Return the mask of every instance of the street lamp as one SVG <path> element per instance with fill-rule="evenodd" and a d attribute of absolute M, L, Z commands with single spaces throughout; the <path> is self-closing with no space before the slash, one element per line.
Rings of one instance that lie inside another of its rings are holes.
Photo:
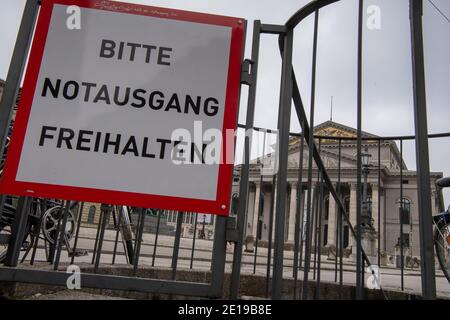
<path fill-rule="evenodd" d="M 369 166 L 371 155 L 369 152 L 367 147 L 365 147 L 364 152 L 361 153 L 362 168 L 362 172 L 364 177 L 363 192 L 363 207 L 361 219 L 362 226 L 363 228 L 372 229 L 371 217 L 369 211 L 369 206 L 367 192 L 368 186 L 367 182 L 369 173 Z"/>

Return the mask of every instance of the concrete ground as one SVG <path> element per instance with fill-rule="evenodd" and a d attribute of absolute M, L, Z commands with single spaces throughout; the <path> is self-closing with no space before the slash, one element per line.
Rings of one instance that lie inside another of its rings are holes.
<path fill-rule="evenodd" d="M 193 270 L 210 270 L 211 264 L 213 241 L 197 239 L 195 243 Z M 159 235 L 154 265 L 156 267 L 170 267 L 172 258 L 174 237 Z M 88 250 L 89 256 L 76 257 L 74 263 L 91 263 L 96 233 L 96 229 L 90 228 L 81 228 L 77 248 Z M 385 290 L 400 291 L 401 279 L 400 270 L 392 267 L 381 267 L 380 272 L 381 285 Z M 154 234 L 144 234 L 139 261 L 139 267 L 152 266 L 154 243 Z M 421 290 L 421 279 L 419 270 L 404 269 L 404 286 L 406 292 L 420 294 Z M 182 238 L 180 242 L 178 269 L 190 269 L 192 246 L 192 239 Z M 112 259 L 116 232 L 108 229 L 105 233 L 105 239 L 102 247 L 101 264 L 111 264 Z M 334 261 L 327 260 L 327 256 L 322 256 L 321 263 L 321 282 L 335 282 Z M 436 268 L 436 283 L 438 296 L 450 299 L 450 285 L 439 268 Z M 266 276 L 268 248 L 258 248 L 255 275 Z M 348 259 L 344 259 L 343 283 L 347 285 L 354 285 L 356 280 L 355 265 Z M 249 274 L 254 273 L 254 253 L 243 252 L 242 261 L 242 273 Z M 291 278 L 293 271 L 293 252 L 285 250 L 284 255 L 284 277 Z M 115 264 L 126 264 L 123 247 L 119 237 Z M 233 245 L 228 245 L 227 250 L 225 272 L 231 272 Z M 36 261 L 46 261 L 45 253 L 41 239 L 36 256 Z M 62 250 L 61 263 L 70 261 L 66 250 Z M 309 280 L 314 280 L 313 263 L 309 275 Z M 298 279 L 303 279 L 303 270 L 299 270 Z M 30 258 L 30 253 L 26 260 Z"/>

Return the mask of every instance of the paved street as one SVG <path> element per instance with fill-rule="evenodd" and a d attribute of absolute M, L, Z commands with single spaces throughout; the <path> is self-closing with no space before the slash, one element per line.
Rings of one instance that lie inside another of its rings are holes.
<path fill-rule="evenodd" d="M 195 243 L 193 270 L 209 270 L 211 266 L 212 248 L 213 241 L 197 239 Z M 172 258 L 174 237 L 159 235 L 155 259 L 154 263 L 155 267 L 170 267 Z M 78 248 L 88 250 L 89 255 L 75 258 L 75 263 L 91 262 L 95 239 L 96 229 L 90 228 L 81 228 L 78 244 Z M 385 266 L 381 271 L 381 284 L 383 288 L 396 291 L 400 290 L 400 270 Z M 154 234 L 144 234 L 139 261 L 139 266 L 152 266 L 154 241 Z M 192 239 L 182 238 L 180 242 L 180 247 L 178 265 L 178 269 L 190 269 L 192 246 Z M 111 264 L 113 255 L 115 235 L 115 231 L 107 230 L 105 234 L 105 239 L 103 245 L 101 259 L 101 264 Z M 413 270 L 405 269 L 405 291 L 411 293 L 420 293 L 421 287 L 420 273 L 417 269 Z M 334 261 L 330 261 L 323 255 L 321 262 L 322 266 L 321 277 L 322 281 L 331 282 L 335 281 Z M 258 248 L 257 263 L 255 273 L 261 276 L 266 276 L 267 256 L 267 248 Z M 349 285 L 355 285 L 355 266 L 348 259 L 344 259 L 343 283 Z M 450 298 L 450 285 L 444 277 L 442 273 L 438 268 L 436 280 L 438 295 Z M 252 274 L 254 267 L 254 253 L 243 252 L 242 273 Z M 284 255 L 284 277 L 292 277 L 293 252 L 285 250 Z M 122 244 L 119 237 L 115 264 L 125 264 L 126 260 Z M 226 272 L 231 272 L 233 245 L 227 245 Z M 45 261 L 45 253 L 42 240 L 36 255 L 36 261 Z M 61 263 L 70 261 L 64 249 L 61 255 Z M 312 267 L 308 278 L 313 281 L 314 275 Z M 303 270 L 299 270 L 299 279 L 303 279 Z"/>

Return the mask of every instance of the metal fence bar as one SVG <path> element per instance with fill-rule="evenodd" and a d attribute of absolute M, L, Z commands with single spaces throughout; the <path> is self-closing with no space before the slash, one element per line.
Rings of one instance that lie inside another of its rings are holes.
<path fill-rule="evenodd" d="M 381 141 L 378 141 L 378 167 L 377 171 L 378 191 L 378 197 L 377 201 L 378 205 L 377 216 L 377 229 L 378 233 L 377 242 L 377 249 L 378 247 L 377 254 L 378 266 L 382 265 L 381 264 Z"/>
<path fill-rule="evenodd" d="M 242 165 L 239 192 L 239 208 L 237 218 L 237 224 L 238 238 L 235 244 L 234 248 L 232 269 L 230 287 L 230 299 L 237 299 L 239 293 L 240 275 L 241 264 L 242 258 L 243 240 L 245 229 L 245 220 L 247 208 L 248 197 L 249 167 L 252 139 L 248 134 L 254 123 L 257 78 L 260 40 L 261 23 L 259 20 L 255 20 L 253 30 L 252 51 L 251 58 L 253 63 L 252 68 L 252 82 L 249 88 L 247 106 L 246 129 L 244 148 L 244 162 Z"/>
<path fill-rule="evenodd" d="M 145 217 L 146 209 L 142 208 L 140 209 L 139 220 L 139 227 L 137 232 L 136 239 L 135 249 L 133 261 L 133 271 L 134 275 L 136 275 L 139 261 L 140 251 L 143 239 L 143 233 L 145 225 Z"/>
<path fill-rule="evenodd" d="M 194 255 L 195 251 L 196 233 L 197 229 L 197 225 L 198 213 L 195 213 L 194 229 L 193 234 L 193 239 L 191 251 L 190 268 L 191 270 L 193 267 Z"/>
<path fill-rule="evenodd" d="M 262 226 L 260 222 L 260 216 L 261 218 L 263 212 L 264 194 L 263 189 L 264 185 L 263 176 L 263 170 L 262 171 L 261 169 L 260 180 L 260 186 L 259 195 L 255 194 L 255 198 L 257 195 L 259 198 L 258 212 L 256 214 L 258 215 L 257 220 L 257 225 L 255 239 L 255 246 L 254 259 L 253 274 L 257 273 L 256 272 L 257 259 L 258 249 L 259 239 L 261 231 Z M 264 133 L 263 140 L 263 159 L 265 156 L 266 133 L 267 132 L 262 132 Z M 261 163 L 262 169 L 264 168 L 264 165 L 263 160 Z"/>
<path fill-rule="evenodd" d="M 274 174 L 272 178 L 272 186 L 271 193 L 270 206 L 271 204 L 269 215 L 269 230 L 268 239 L 269 237 L 268 244 L 268 253 L 266 267 L 266 297 L 269 297 L 270 281 L 271 266 L 272 250 L 273 240 L 272 242 L 273 232 L 273 227 L 275 199 L 276 174 Z"/>
<path fill-rule="evenodd" d="M 418 201 L 420 245 L 421 250 L 422 294 L 425 299 L 436 299 L 436 291 L 432 223 L 431 204 L 430 170 L 429 159 L 427 117 L 426 95 L 424 61 L 423 34 L 422 26 L 423 4 L 423 0 L 410 0 L 410 12 L 411 28 L 412 50 L 413 76 L 414 109 L 416 142 L 416 158 L 418 174 L 417 177 L 417 184 L 419 188 L 419 194 Z"/>
<path fill-rule="evenodd" d="M 284 36 L 284 47 L 282 61 L 281 86 L 280 91 L 280 103 L 278 117 L 278 127 L 280 131 L 280 137 L 279 162 L 277 180 L 276 212 L 275 217 L 275 241 L 273 263 L 272 290 L 272 299 L 281 299 L 282 293 L 284 245 L 286 200 L 287 184 L 288 149 L 289 145 L 289 135 L 291 108 L 292 92 L 292 64 L 293 42 L 293 30 L 288 30 Z"/>
<path fill-rule="evenodd" d="M 402 221 L 403 215 L 404 206 L 403 193 L 403 164 L 401 159 L 400 168 L 400 204 L 399 209 L 400 239 L 400 260 L 401 276 L 400 281 L 401 279 L 401 291 L 404 291 L 404 254 L 403 252 L 404 248 L 403 223 L 403 219 Z M 403 159 L 403 140 L 400 140 L 400 158 Z"/>
<path fill-rule="evenodd" d="M 102 220 L 98 222 L 101 225 L 99 238 L 98 239 L 98 243 L 95 258 L 95 268 L 94 266 L 95 273 L 97 273 L 99 268 L 100 261 L 102 252 L 102 247 L 104 239 L 105 230 L 108 218 L 111 211 L 111 206 L 106 204 L 102 204 L 101 207 L 102 216 Z"/>
<path fill-rule="evenodd" d="M 177 219 L 176 233 L 175 235 L 173 251 L 171 267 L 172 268 L 171 279 L 175 281 L 177 268 L 179 249 L 182 228 L 183 218 L 183 212 L 178 212 Z"/>
<path fill-rule="evenodd" d="M 315 194 L 313 197 L 314 200 L 313 205 L 313 226 L 312 228 L 314 237 L 313 244 L 314 242 L 313 263 L 313 280 L 316 280 L 317 268 L 317 254 L 318 244 L 317 246 L 318 240 L 317 241 L 318 235 L 318 213 L 319 195 L 318 193 L 320 189 L 319 186 L 319 181 L 318 181 L 317 181 L 315 189 Z M 318 180 L 320 179 L 319 174 L 319 172 L 317 172 L 318 178 Z"/>
<path fill-rule="evenodd" d="M 157 223 L 156 230 L 155 238 L 153 247 L 152 262 L 152 267 L 154 267 L 156 255 L 156 251 L 157 249 L 159 232 L 161 216 L 162 210 L 159 210 L 158 213 Z"/>
<path fill-rule="evenodd" d="M 341 220 L 341 214 L 338 208 L 337 212 L 329 212 L 329 214 L 335 215 L 336 219 L 335 218 L 336 223 L 335 232 L 335 248 L 336 246 L 335 253 L 335 282 L 338 282 L 338 257 L 340 257 L 340 252 L 342 251 L 342 247 L 340 241 L 340 232 L 342 231 Z M 338 169 L 336 189 L 339 197 L 342 198 L 341 189 L 341 150 L 342 144 L 340 139 L 338 142 Z M 329 196 L 329 201 L 332 201 L 330 194 Z"/>
<path fill-rule="evenodd" d="M 361 137 L 361 141 L 373 141 L 394 140 L 415 140 L 416 136 L 381 136 L 383 137 L 376 136 L 370 137 Z M 358 139 L 355 137 L 342 137 L 334 136 L 318 135 L 314 135 L 314 139 L 320 139 L 327 140 L 325 139 L 334 140 L 339 140 L 344 141 L 346 140 L 351 141 L 355 141 Z M 427 135 L 429 139 L 450 137 L 450 132 L 446 132 L 448 133 L 430 134 Z M 269 133 L 273 133 L 277 130 L 267 128 L 263 128 L 254 126 L 254 127 L 250 128 L 255 131 L 266 131 Z M 301 137 L 302 133 L 300 132 L 290 132 L 289 135 L 296 137 Z M 238 128 L 245 128 L 244 124 L 238 124 Z"/>
<path fill-rule="evenodd" d="M 40 209 L 41 211 L 41 215 L 39 219 L 39 223 L 37 233 L 36 231 L 37 235 L 33 246 L 32 254 L 30 260 L 30 265 L 33 265 L 35 260 L 37 250 L 40 237 L 39 239 L 39 236 L 41 231 L 42 225 L 42 219 L 44 214 L 45 214 L 47 207 L 47 200 L 45 199 L 40 199 L 39 204 Z"/>
<path fill-rule="evenodd" d="M 303 135 L 300 139 L 299 164 L 298 177 L 297 190 L 295 227 L 294 250 L 293 273 L 294 282 L 293 299 L 296 300 L 297 298 L 297 286 L 298 278 L 299 258 L 300 254 L 300 266 L 301 264 L 301 254 L 303 250 L 303 210 L 301 210 L 303 201 L 302 189 L 303 181 L 303 160 L 304 144 L 304 140 Z"/>
<path fill-rule="evenodd" d="M 98 223 L 97 228 L 96 236 L 94 244 L 93 255 L 91 263 L 94 264 L 97 251 L 98 244 L 100 233 L 101 225 L 101 221 L 103 221 L 103 214 L 104 214 L 103 210 L 100 210 L 100 214 Z"/>
<path fill-rule="evenodd" d="M 225 269 L 226 257 L 226 232 L 227 218 L 222 216 L 216 216 L 214 236 L 213 251 L 211 265 L 211 294 L 218 297 L 223 297 L 223 286 Z"/>
<path fill-rule="evenodd" d="M 81 225 L 83 212 L 84 206 L 84 202 L 82 202 L 80 203 L 79 212 L 77 218 L 77 226 L 75 235 L 74 244 L 72 250 L 71 264 L 75 263 L 74 262 L 75 257 L 78 243 L 79 233 Z"/>
<path fill-rule="evenodd" d="M 56 249 L 56 254 L 54 264 L 54 270 L 58 270 L 60 259 L 61 254 L 62 246 L 66 239 L 66 231 L 67 219 L 69 212 L 70 205 L 70 201 L 68 199 L 65 204 L 65 209 L 63 205 L 61 206 L 62 214 L 62 223 L 58 231 L 59 240 Z"/>
<path fill-rule="evenodd" d="M 115 260 L 117 252 L 118 240 L 121 226 L 122 220 L 122 214 L 118 211 L 118 207 L 116 206 L 114 206 L 112 213 L 114 218 L 116 230 L 113 252 L 112 260 L 111 264 L 115 265 Z M 126 250 L 125 252 L 125 256 L 127 257 Z"/>
<path fill-rule="evenodd" d="M 322 237 L 323 215 L 324 193 L 324 186 L 322 172 L 320 172 L 320 188 L 319 195 L 318 218 L 318 232 L 317 255 L 318 259 L 317 262 L 317 271 L 316 294 L 316 299 L 319 300 L 320 298 L 320 292 L 321 270 L 321 257 Z"/>
<path fill-rule="evenodd" d="M 339 221 L 338 237 L 339 247 L 339 277 L 340 293 L 342 292 L 343 280 L 343 249 L 344 251 L 343 245 L 344 241 L 343 236 L 343 217 L 341 208 L 338 208 L 337 212 Z M 341 176 L 341 163 L 342 143 L 339 139 L 338 164 L 338 176 L 337 193 L 342 202 Z M 337 262 L 337 255 L 336 260 Z M 331 199 L 331 194 L 330 197 Z"/>
<path fill-rule="evenodd" d="M 317 53 L 318 31 L 319 10 L 315 10 L 314 34 L 313 41 L 312 75 L 311 88 L 311 97 L 310 120 L 310 125 L 312 129 L 314 127 L 315 93 L 315 85 L 316 69 Z M 312 179 L 313 151 L 314 143 L 313 134 L 309 134 L 308 144 L 309 148 L 308 157 L 309 168 L 308 169 L 308 191 L 309 189 L 307 200 L 307 219 L 306 238 L 309 239 L 311 231 L 309 226 L 311 217 L 311 201 Z M 308 297 L 308 283 L 310 263 L 310 256 L 311 246 L 309 240 L 305 249 L 305 262 L 303 284 L 302 300 L 306 300 Z M 297 110 L 297 115 L 300 119 L 302 115 Z M 297 86 L 294 79 L 295 87 Z M 305 128 L 302 128 L 305 133 Z M 302 124 L 306 126 L 305 122 Z"/>
<path fill-rule="evenodd" d="M 361 156 L 362 140 L 361 138 L 362 134 L 362 70 L 363 26 L 364 3 L 363 0 L 359 0 L 358 15 L 358 35 L 357 70 L 357 180 L 356 201 L 357 205 L 356 218 L 356 262 L 356 300 L 363 300 L 364 286 L 362 278 L 364 272 L 362 262 L 362 251 L 361 234 L 362 230 L 361 226 L 362 218 L 361 185 L 362 171 L 362 160 Z"/>
<path fill-rule="evenodd" d="M 314 227 L 313 229 L 315 233 L 314 234 L 314 252 L 313 279 L 316 280 L 317 270 L 317 260 L 319 251 L 320 243 L 319 236 L 320 238 L 319 231 L 321 227 L 319 223 L 319 213 L 320 215 L 319 207 L 320 203 L 319 203 L 321 196 L 320 192 L 317 198 L 316 196 L 315 208 L 314 221 Z M 320 185 L 321 171 L 318 170 L 317 175 L 317 189 L 319 193 L 320 191 Z M 321 153 L 321 139 L 319 139 L 318 146 L 318 150 L 320 156 Z"/>

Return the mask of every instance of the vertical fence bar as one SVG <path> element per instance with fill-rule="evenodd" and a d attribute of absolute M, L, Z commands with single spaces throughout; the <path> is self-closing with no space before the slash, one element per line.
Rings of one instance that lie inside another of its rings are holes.
<path fill-rule="evenodd" d="M 404 248 L 404 242 L 403 244 L 404 239 L 403 232 L 403 211 L 404 207 L 403 194 L 403 165 L 402 161 L 403 157 L 403 140 L 400 140 L 400 195 L 399 217 L 400 227 L 400 257 L 401 279 L 401 290 L 404 291 L 404 256 L 403 252 Z"/>
<path fill-rule="evenodd" d="M 71 262 L 69 263 L 73 264 L 77 248 L 78 241 L 80 228 L 82 219 L 84 204 L 84 202 L 81 202 L 78 215 L 77 218 L 77 225 L 74 242 L 74 245 L 72 249 L 72 253 Z"/>
<path fill-rule="evenodd" d="M 237 299 L 239 293 L 240 273 L 242 257 L 243 241 L 245 226 L 245 218 L 247 209 L 249 178 L 249 167 L 251 147 L 251 138 L 248 134 L 253 127 L 254 121 L 257 79 L 260 39 L 261 23 L 259 20 L 255 20 L 253 29 L 252 52 L 252 56 L 251 58 L 253 62 L 252 69 L 252 83 L 249 88 L 247 107 L 246 128 L 244 148 L 244 162 L 242 165 L 239 192 L 239 207 L 237 219 L 237 224 L 238 238 L 235 244 L 234 248 L 232 269 L 230 287 L 230 299 Z"/>
<path fill-rule="evenodd" d="M 343 232 L 344 228 L 343 227 L 344 219 L 342 210 L 339 206 L 338 212 L 339 216 L 339 249 L 340 247 L 339 256 L 339 277 L 340 293 L 342 293 L 343 279 L 343 253 L 344 249 L 343 245 L 344 241 L 343 236 Z M 343 140 L 339 139 L 338 164 L 338 194 L 341 199 L 342 199 L 341 179 L 341 155 L 342 141 Z M 344 204 L 345 206 L 345 201 Z"/>
<path fill-rule="evenodd" d="M 316 280 L 316 276 L 317 270 L 316 271 L 317 263 L 317 246 L 318 226 L 318 198 L 319 194 L 318 193 L 320 189 L 319 188 L 319 182 L 317 182 L 315 187 L 317 194 L 316 192 L 313 198 L 314 199 L 313 206 L 313 225 L 312 230 L 314 230 L 314 232 L 313 236 L 314 240 L 312 240 L 314 244 L 314 249 L 313 268 L 313 280 Z M 319 176 L 319 172 L 317 172 L 318 178 Z"/>
<path fill-rule="evenodd" d="M 56 248 L 58 247 L 60 230 L 61 227 L 62 211 L 64 207 L 64 200 L 61 200 L 59 211 L 58 221 L 56 229 L 56 233 L 55 237 L 54 242 L 53 244 L 50 244 L 50 249 L 49 260 L 50 264 L 53 264 L 55 260 Z"/>
<path fill-rule="evenodd" d="M 317 271 L 316 294 L 316 299 L 320 301 L 320 291 L 321 271 L 321 258 L 322 236 L 322 229 L 323 213 L 324 191 L 323 184 L 324 186 L 322 171 L 320 171 L 320 189 L 319 194 L 318 217 L 318 230 L 317 257 Z"/>
<path fill-rule="evenodd" d="M 258 215 L 257 221 L 257 225 L 255 239 L 255 246 L 254 261 L 253 274 L 257 273 L 256 272 L 257 258 L 258 250 L 259 236 L 261 232 L 261 228 L 262 226 L 260 222 L 260 217 L 262 216 L 264 199 L 264 194 L 263 190 L 264 184 L 263 180 L 264 164 L 265 151 L 266 137 L 266 131 L 263 131 L 264 134 L 263 139 L 263 149 L 261 165 L 260 186 L 260 191 L 258 196 L 259 198 L 259 202 L 257 215 Z M 255 193 L 255 197 L 257 196 Z"/>
<path fill-rule="evenodd" d="M 101 224 L 100 232 L 98 240 L 95 258 L 95 262 L 94 271 L 96 274 L 98 271 L 102 252 L 102 248 L 104 239 L 105 230 L 108 218 L 111 210 L 111 206 L 107 204 L 102 204 L 101 206 L 102 218 L 101 223 L 99 220 L 100 226 Z"/>
<path fill-rule="evenodd" d="M 60 259 L 62 247 L 63 244 L 66 240 L 66 231 L 67 219 L 69 212 L 70 205 L 70 201 L 68 200 L 67 199 L 65 206 L 65 210 L 63 206 L 61 206 L 62 212 L 62 217 L 63 221 L 62 222 L 61 227 L 58 232 L 59 236 L 58 244 L 56 250 L 56 255 L 54 263 L 54 270 L 58 270 Z"/>
<path fill-rule="evenodd" d="M 37 250 L 39 241 L 39 237 L 42 226 L 42 220 L 47 208 L 47 204 L 46 206 L 47 200 L 45 199 L 40 199 L 39 204 L 40 209 L 41 211 L 41 215 L 39 219 L 39 223 L 37 233 L 36 239 L 33 245 L 33 248 L 31 257 L 30 261 L 30 265 L 33 265 L 34 263 Z"/>
<path fill-rule="evenodd" d="M 97 228 L 96 236 L 94 244 L 93 254 L 92 261 L 91 263 L 94 264 L 97 251 L 98 243 L 101 227 L 101 223 L 103 220 L 103 214 L 104 214 L 102 210 L 100 210 L 100 214 L 98 223 Z"/>
<path fill-rule="evenodd" d="M 301 210 L 303 201 L 302 191 L 303 180 L 302 182 L 303 174 L 303 162 L 304 140 L 304 136 L 303 131 L 301 135 L 299 158 L 299 166 L 297 188 L 296 211 L 294 249 L 293 273 L 294 283 L 294 288 L 293 299 L 296 300 L 297 298 L 297 289 L 299 258 L 299 249 L 300 251 L 300 266 L 301 264 L 303 244 L 303 210 Z"/>
<path fill-rule="evenodd" d="M 284 241 L 285 230 L 286 206 L 287 178 L 288 155 L 290 122 L 292 97 L 292 70 L 293 30 L 288 30 L 284 36 L 284 46 L 282 58 L 282 70 L 280 96 L 280 103 L 278 117 L 278 127 L 280 134 L 280 144 L 277 181 L 276 211 L 275 218 L 275 241 L 273 263 L 272 292 L 272 299 L 281 299 L 282 293 L 283 271 Z"/>
<path fill-rule="evenodd" d="M 196 237 L 197 225 L 198 213 L 195 213 L 194 229 L 193 234 L 193 239 L 191 251 L 190 268 L 191 270 L 193 267 L 194 256 L 195 248 Z"/>
<path fill-rule="evenodd" d="M 146 209 L 142 208 L 141 207 L 139 218 L 139 228 L 137 232 L 136 239 L 135 249 L 133 261 L 133 270 L 135 276 L 137 272 L 141 246 L 143 239 L 143 233 L 145 225 L 145 219 Z"/>
<path fill-rule="evenodd" d="M 321 197 L 320 190 L 320 181 L 322 172 L 318 169 L 317 172 L 317 189 L 319 193 L 318 197 L 316 197 L 316 203 L 315 201 L 316 206 L 314 218 L 314 229 L 312 230 L 315 230 L 314 237 L 314 265 L 313 269 L 314 271 L 313 275 L 313 279 L 316 280 L 317 270 L 317 257 L 320 244 L 319 237 L 320 237 L 319 232 L 319 228 L 321 227 L 319 223 L 319 207 L 320 203 L 319 202 Z M 319 139 L 318 144 L 318 150 L 320 156 L 321 150 L 321 139 Z"/>
<path fill-rule="evenodd" d="M 158 242 L 159 230 L 160 226 L 161 214 L 162 210 L 158 210 L 158 214 L 156 230 L 155 238 L 153 247 L 152 262 L 152 267 L 154 267 L 156 255 L 156 253 Z"/>
<path fill-rule="evenodd" d="M 180 242 L 182 228 L 183 218 L 183 212 L 178 212 L 177 219 L 176 233 L 175 236 L 173 252 L 172 258 L 171 269 L 172 267 L 171 279 L 174 280 L 176 279 L 176 275 L 178 259 Z"/>
<path fill-rule="evenodd" d="M 313 47 L 312 70 L 311 93 L 310 123 L 310 131 L 309 140 L 308 147 L 309 145 L 308 160 L 309 167 L 308 170 L 308 188 L 307 207 L 306 238 L 309 239 L 311 232 L 310 224 L 311 216 L 311 202 L 312 180 L 312 173 L 313 157 L 314 143 L 313 130 L 314 126 L 315 92 L 316 70 L 317 53 L 318 31 L 319 10 L 315 10 L 314 34 Z M 302 299 L 305 300 L 308 298 L 308 283 L 310 263 L 310 259 L 311 245 L 308 239 L 305 250 L 305 264 L 304 271 L 303 286 Z"/>
<path fill-rule="evenodd" d="M 363 283 L 362 278 L 363 274 L 362 255 L 361 232 L 362 232 L 361 223 L 362 206 L 361 199 L 361 193 L 362 163 L 361 159 L 362 137 L 362 48 L 363 44 L 362 44 L 364 4 L 364 0 L 359 0 L 358 25 L 358 41 L 357 76 L 357 193 L 356 198 L 357 202 L 356 225 L 356 240 L 357 244 L 356 253 L 356 300 L 363 300 Z"/>
<path fill-rule="evenodd" d="M 336 247 L 335 254 L 335 282 L 339 281 L 338 280 L 338 256 L 341 256 L 342 247 L 342 243 L 340 243 L 340 234 L 342 231 L 342 223 L 341 210 L 342 209 L 338 208 L 337 212 L 328 214 L 336 214 L 335 242 Z M 337 193 L 340 199 L 342 199 L 341 188 L 341 147 L 342 141 L 340 138 L 338 141 L 338 162 L 337 187 Z M 329 197 L 331 202 L 331 193 Z"/>
<path fill-rule="evenodd" d="M 115 218 L 116 228 L 116 232 L 114 244 L 113 253 L 111 264 L 114 265 L 115 263 L 116 256 L 117 252 L 118 240 L 121 226 L 122 220 L 122 215 L 119 211 L 118 208 L 120 207 L 116 206 L 115 206 L 112 213 L 115 217 L 117 213 L 117 217 Z M 125 256 L 127 256 L 126 252 L 125 251 Z"/>
<path fill-rule="evenodd" d="M 415 123 L 416 143 L 417 183 L 419 190 L 418 205 L 419 203 L 419 227 L 421 255 L 422 291 L 424 299 L 436 299 L 436 294 L 434 256 L 432 227 L 431 202 L 430 172 L 429 157 L 427 117 L 426 93 L 425 80 L 424 55 L 422 23 L 423 9 L 423 0 L 410 0 L 410 10 L 412 54 L 413 78 L 414 110 Z"/>
<path fill-rule="evenodd" d="M 272 250 L 273 240 L 272 242 L 273 232 L 274 209 L 275 203 L 275 198 L 276 174 L 274 174 L 272 178 L 272 183 L 271 196 L 270 203 L 271 207 L 270 208 L 269 219 L 268 250 L 267 262 L 266 267 L 267 267 L 266 272 L 266 297 L 269 297 L 270 281 L 271 264 Z"/>
<path fill-rule="evenodd" d="M 377 249 L 378 247 L 377 254 L 377 258 L 378 266 L 382 265 L 381 264 L 381 140 L 379 140 L 378 143 L 378 168 L 377 172 L 378 186 L 378 197 L 377 201 L 378 203 L 377 218 L 378 216 L 377 223 L 377 229 L 378 233 L 377 242 Z"/>

